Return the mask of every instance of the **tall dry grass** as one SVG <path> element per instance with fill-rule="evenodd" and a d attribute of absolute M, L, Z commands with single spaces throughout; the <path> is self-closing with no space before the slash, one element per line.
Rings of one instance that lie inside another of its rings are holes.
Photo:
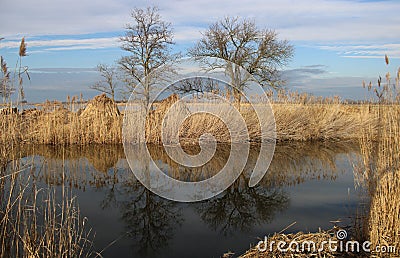
<path fill-rule="evenodd" d="M 25 110 L 19 113 L 0 114 L 2 133 L 0 137 L 0 142 L 5 142 L 5 136 L 18 143 L 63 144 L 118 143 L 122 143 L 122 123 L 123 115 L 119 111 L 115 103 L 104 95 L 100 95 L 91 100 L 85 108 L 81 108 L 82 96 L 79 102 L 77 97 L 69 98 L 65 104 L 56 101 L 43 103 L 35 109 Z M 272 98 L 273 92 L 269 94 L 272 100 L 272 109 L 275 116 L 278 141 L 339 140 L 356 140 L 360 138 L 362 129 L 368 126 L 375 126 L 377 118 L 377 106 L 373 104 L 354 105 L 346 104 L 337 97 L 329 98 L 320 98 L 304 93 L 279 91 L 276 98 Z M 226 127 L 218 117 L 205 114 L 188 117 L 182 125 L 179 136 L 185 141 L 190 142 L 197 141 L 198 137 L 206 132 L 213 134 L 218 142 L 229 142 L 231 137 Z M 161 143 L 161 123 L 168 108 L 178 100 L 177 95 L 173 95 L 169 98 L 156 104 L 146 119 L 146 142 Z M 262 136 L 259 127 L 259 121 L 256 117 L 254 111 L 248 108 L 248 104 L 242 102 L 240 110 L 249 130 L 251 141 L 259 141 Z M 218 110 L 218 104 L 209 104 L 214 106 Z M 183 106 L 181 112 L 187 112 Z"/>
<path fill-rule="evenodd" d="M 312 104 L 308 105 L 296 104 L 273 104 L 273 109 L 276 121 L 277 137 L 280 140 L 293 140 L 297 141 L 318 140 L 355 140 L 360 139 L 363 128 L 370 126 L 373 132 L 377 127 L 376 121 L 378 115 L 366 105 L 327 104 Z"/>
<path fill-rule="evenodd" d="M 400 257 L 400 220 L 399 216 L 400 212 L 400 170 L 389 173 L 382 177 L 379 182 L 375 193 L 372 199 L 369 217 L 369 234 L 370 240 L 374 249 L 378 246 L 381 247 L 386 247 L 391 246 L 395 247 L 395 252 L 389 254 L 376 252 L 375 255 L 382 257 L 387 256 L 396 257 Z"/>
<path fill-rule="evenodd" d="M 73 195 L 71 189 L 63 185 L 58 188 L 55 186 L 39 187 L 36 180 L 34 173 L 28 165 L 21 165 L 17 157 L 10 157 L 1 152 L 2 156 L 7 156 L 7 159 L 2 161 L 0 173 L 0 257 L 93 257 L 99 255 L 94 252 L 92 244 L 94 235 L 86 225 L 87 219 L 80 214 L 79 206 L 76 199 Z"/>
<path fill-rule="evenodd" d="M 77 110 L 76 98 L 72 98 L 65 104 L 57 102 L 48 102 L 40 106 L 40 109 L 33 109 L 25 110 L 20 113 L 0 114 L 0 126 L 2 133 L 0 137 L 0 141 L 4 143 L 9 140 L 15 143 L 57 144 L 86 144 L 97 143 L 101 144 L 112 143 L 120 143 L 122 138 L 121 132 L 122 122 L 122 117 L 115 103 L 104 95 L 101 95 L 96 97 L 87 104 L 85 108 L 81 108 Z"/>
<path fill-rule="evenodd" d="M 93 251 L 92 244 L 93 235 L 85 224 L 86 219 L 81 216 L 78 204 L 70 189 L 65 186 L 65 181 L 59 189 L 55 186 L 39 187 L 34 173 L 29 166 L 33 161 L 28 162 L 28 165 L 22 165 L 20 161 L 21 156 L 16 155 L 15 137 L 18 137 L 21 124 L 18 124 L 18 114 L 8 114 L 6 119 L 1 120 L 0 127 L 2 131 L 1 138 L 3 142 L 0 146 L 0 257 L 88 257 L 98 255 Z M 15 127 L 15 131 L 10 130 Z"/>
<path fill-rule="evenodd" d="M 272 110 L 275 116 L 276 132 L 277 141 L 312 141 L 343 140 L 353 140 L 358 141 L 362 136 L 362 130 L 368 126 L 373 134 L 377 134 L 378 116 L 378 106 L 371 104 L 363 104 L 357 105 L 332 102 L 330 103 L 308 103 L 304 104 L 293 101 L 285 103 L 272 103 Z M 127 116 L 133 116 L 128 119 L 132 124 L 130 125 L 131 131 L 135 133 L 139 131 L 138 121 L 145 121 L 146 125 L 145 140 L 150 143 L 161 143 L 161 126 L 164 116 L 168 113 L 168 108 L 173 107 L 176 118 L 171 124 L 178 124 L 178 118 L 184 115 L 188 115 L 188 117 L 181 125 L 179 132 L 179 139 L 184 142 L 193 143 L 197 142 L 200 136 L 205 133 L 209 133 L 213 135 L 218 142 L 230 142 L 232 137 L 229 133 L 227 126 L 221 119 L 221 117 L 225 118 L 230 121 L 236 121 L 238 118 L 230 114 L 224 114 L 219 117 L 214 115 L 203 113 L 198 113 L 192 116 L 184 104 L 174 105 L 178 99 L 176 96 L 164 100 L 156 105 L 146 118 L 137 111 L 128 111 Z M 245 121 L 250 137 L 250 141 L 257 142 L 261 140 L 260 122 L 253 108 L 248 103 L 242 103 L 240 110 L 241 116 Z M 190 103 L 193 105 L 204 105 L 203 110 L 214 110 L 218 115 L 223 107 L 218 103 L 209 102 L 207 103 Z M 271 121 L 270 126 L 274 125 L 273 120 L 266 118 L 268 111 L 262 119 L 267 122 Z M 134 142 L 135 135 L 126 136 Z M 175 119 L 169 114 L 168 116 L 169 120 Z M 240 136 L 239 128 L 234 128 Z M 133 107 L 127 110 L 135 110 Z"/>
<path fill-rule="evenodd" d="M 45 188 L 39 189 L 30 183 L 30 179 L 25 179 L 18 176 L 10 177 L 8 185 L 6 182 L 7 189 L 2 189 L 2 205 L 0 229 L 1 248 L 0 257 L 88 257 L 95 254 L 92 250 L 92 236 L 91 231 L 86 228 L 85 224 L 86 218 L 82 218 L 76 200 L 71 194 L 66 191 L 62 191 L 61 197 L 58 197 L 55 188 Z"/>
<path fill-rule="evenodd" d="M 366 189 L 370 196 L 369 209 L 368 215 L 365 222 L 365 235 L 372 243 L 372 250 L 379 246 L 391 246 L 395 247 L 395 253 L 386 253 L 374 252 L 373 255 L 380 257 L 400 257 L 400 139 L 400 114 L 399 97 L 400 89 L 399 85 L 400 77 L 400 70 L 399 68 L 396 79 L 396 83 L 392 84 L 389 72 L 386 75 L 386 83 L 379 78 L 377 87 L 373 89 L 379 99 L 379 104 L 377 108 L 378 118 L 377 122 L 378 126 L 377 131 L 368 126 L 363 130 L 360 144 L 363 160 L 362 159 L 363 167 L 355 171 L 355 175 L 358 183 Z M 388 66 L 389 59 L 385 55 L 385 61 Z M 373 88 L 370 82 L 369 91 Z"/>
<path fill-rule="evenodd" d="M 78 204 L 70 189 L 63 183 L 60 189 L 54 186 L 39 187 L 33 171 L 29 166 L 34 161 L 30 161 L 28 165 L 21 165 L 20 156 L 14 155 L 18 144 L 34 139 L 35 135 L 39 134 L 42 140 L 51 143 L 54 136 L 45 135 L 41 130 L 65 130 L 64 125 L 72 120 L 66 122 L 64 115 L 59 123 L 52 123 L 44 120 L 46 111 L 32 110 L 19 113 L 15 105 L 22 110 L 25 97 L 23 85 L 23 75 L 30 79 L 27 67 L 22 65 L 22 58 L 27 55 L 26 39 L 22 38 L 19 50 L 19 57 L 12 78 L 2 57 L 1 62 L 2 77 L 1 81 L 2 87 L 0 91 L 3 97 L 3 104 L 4 108 L 0 109 L 0 257 L 82 257 L 99 256 L 93 251 L 92 244 L 93 235 L 85 224 L 87 219 L 81 216 Z M 12 103 L 10 96 L 15 90 L 17 84 L 17 103 Z M 55 116 L 59 113 L 51 112 Z"/>
<path fill-rule="evenodd" d="M 36 109 L 26 110 L 20 113 L 0 114 L 0 124 L 2 131 L 0 138 L 1 143 L 10 138 L 14 143 L 65 144 L 86 144 L 97 143 L 101 144 L 122 143 L 122 122 L 124 114 L 120 113 L 116 104 L 104 95 L 100 95 L 91 100 L 83 109 L 74 97 L 64 104 L 57 102 L 48 102 L 41 105 Z M 307 141 L 314 140 L 318 141 L 335 140 L 359 140 L 362 136 L 362 129 L 369 127 L 376 135 L 379 112 L 379 105 L 365 104 L 356 105 L 340 103 L 300 103 L 296 101 L 284 103 L 273 103 L 272 108 L 276 123 L 277 141 Z M 189 116 L 181 125 L 179 132 L 179 138 L 185 142 L 196 142 L 202 134 L 207 133 L 214 135 L 218 142 L 228 142 L 232 140 L 227 127 L 219 117 L 203 113 Z M 169 98 L 155 104 L 153 109 L 146 118 L 130 119 L 133 123 L 130 128 L 135 129 L 140 119 L 145 119 L 146 129 L 144 133 L 148 143 L 161 143 L 161 124 L 169 108 L 179 99 L 175 94 Z M 260 121 L 251 107 L 246 103 L 242 103 L 240 110 L 241 116 L 245 122 L 252 142 L 261 141 Z M 223 111 L 218 103 L 207 103 L 205 109 L 213 109 L 218 113 Z M 176 114 L 190 114 L 184 105 L 175 106 Z M 234 125 L 238 117 L 222 115 Z M 243 134 L 239 126 L 233 130 L 239 135 Z M 273 121 L 267 117 L 261 117 L 265 121 Z M 127 111 L 129 115 L 133 115 Z"/>
<path fill-rule="evenodd" d="M 394 246 L 396 249 L 396 253 L 391 255 L 400 255 L 400 156 L 400 107 L 394 106 L 389 106 L 381 107 L 380 128 L 378 134 L 373 138 L 367 129 L 365 130 L 362 138 L 360 144 L 363 157 L 363 170 L 357 172 L 357 177 L 361 179 L 361 183 L 370 195 L 370 204 L 369 215 L 365 224 L 367 225 L 365 234 L 371 241 L 374 249 L 378 246 Z M 378 256 L 382 257 L 390 254 L 375 253 Z"/>

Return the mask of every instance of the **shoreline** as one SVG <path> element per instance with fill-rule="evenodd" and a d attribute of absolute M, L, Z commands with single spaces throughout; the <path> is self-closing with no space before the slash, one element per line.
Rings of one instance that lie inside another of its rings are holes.
<path fill-rule="evenodd" d="M 72 144 L 84 145 L 93 143 L 102 144 L 107 143 L 118 144 L 122 143 L 122 128 L 124 113 L 120 111 L 116 103 L 104 95 L 99 95 L 88 102 L 84 108 L 75 103 L 43 105 L 41 109 L 37 108 L 25 110 L 21 113 L 15 112 L 0 114 L 1 119 L 0 128 L 3 132 L 0 142 L 5 142 L 43 144 L 61 144 L 65 145 Z M 362 105 L 346 104 L 311 104 L 288 103 L 284 104 L 271 104 L 272 109 L 276 128 L 276 142 L 298 141 L 302 142 L 313 141 L 358 141 L 362 136 L 362 131 L 368 128 L 369 132 L 376 132 L 378 125 L 378 115 L 381 109 L 394 108 L 400 110 L 400 105 L 376 105 L 366 104 Z M 230 143 L 229 132 L 223 130 L 223 125 L 220 120 L 196 114 L 185 120 L 184 129 L 179 132 L 179 138 L 187 142 L 197 143 L 200 136 L 208 132 L 215 136 L 217 142 L 224 143 Z M 168 101 L 158 103 L 154 112 L 149 114 L 146 123 L 146 143 L 161 143 L 161 119 L 166 111 L 174 102 Z M 259 142 L 263 139 L 260 131 L 257 117 L 253 111 L 248 109 L 244 102 L 241 114 L 245 121 L 249 132 L 249 142 Z"/>

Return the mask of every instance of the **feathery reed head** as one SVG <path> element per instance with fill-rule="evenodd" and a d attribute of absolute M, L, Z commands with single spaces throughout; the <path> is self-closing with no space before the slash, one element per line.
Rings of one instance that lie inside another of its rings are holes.
<path fill-rule="evenodd" d="M 1 55 L 1 68 L 4 75 L 8 74 L 7 73 L 7 65 L 5 61 Z"/>
<path fill-rule="evenodd" d="M 400 68 L 399 66 L 397 73 L 397 78 L 400 78 Z"/>
<path fill-rule="evenodd" d="M 26 52 L 26 47 L 25 38 L 23 37 L 20 44 L 19 52 L 19 56 L 22 57 L 27 55 Z"/>

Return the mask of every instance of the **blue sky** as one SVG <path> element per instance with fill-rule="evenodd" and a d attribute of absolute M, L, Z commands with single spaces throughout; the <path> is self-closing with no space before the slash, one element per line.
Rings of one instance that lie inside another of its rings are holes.
<path fill-rule="evenodd" d="M 0 36 L 5 38 L 0 44 L 0 54 L 5 57 L 10 67 L 14 67 L 20 38 L 25 35 L 29 54 L 23 61 L 31 69 L 32 79 L 25 87 L 28 100 L 35 101 L 62 97 L 82 91 L 86 97 L 93 97 L 97 93 L 87 88 L 98 79 L 98 75 L 90 69 L 101 63 L 111 64 L 125 53 L 119 49 L 118 37 L 122 35 L 124 25 L 130 22 L 130 10 L 135 7 L 158 6 L 162 17 L 173 24 L 176 44 L 175 49 L 183 52 L 201 37 L 201 32 L 205 30 L 209 24 L 228 15 L 254 19 L 259 26 L 276 30 L 279 34 L 279 38 L 288 40 L 295 46 L 295 56 L 288 66 L 284 68 L 284 76 L 288 79 L 287 88 L 311 92 L 317 95 L 340 95 L 346 98 L 361 98 L 365 95 L 361 87 L 362 80 L 374 82 L 379 75 L 383 76 L 388 71 L 394 75 L 400 65 L 400 1 L 393 1 L 283 0 L 278 1 L 266 0 L 237 1 L 187 0 L 158 1 L 104 0 L 93 1 L 81 0 L 40 0 L 34 1 L 8 0 L 2 2 L 0 10 Z M 390 57 L 390 65 L 386 66 L 384 62 L 385 53 Z M 60 68 L 51 70 L 42 68 Z"/>

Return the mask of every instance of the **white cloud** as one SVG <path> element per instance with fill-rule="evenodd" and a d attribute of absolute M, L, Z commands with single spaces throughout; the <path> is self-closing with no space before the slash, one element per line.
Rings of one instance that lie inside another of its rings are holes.
<path fill-rule="evenodd" d="M 383 56 L 387 55 L 391 58 L 400 58 L 400 43 L 398 44 L 376 44 L 362 45 L 358 44 L 350 45 L 323 45 L 318 48 L 325 50 L 335 51 L 343 57 L 352 58 L 383 58 Z"/>
<path fill-rule="evenodd" d="M 370 58 L 377 59 L 383 59 L 383 57 L 381 56 L 375 56 L 359 55 L 358 56 L 352 55 L 342 55 L 344 56 L 340 56 L 346 58 L 361 59 L 372 59 Z"/>
<path fill-rule="evenodd" d="M 398 14 L 400 7 L 400 2 L 396 1 L 375 2 L 310 0 L 296 1 L 287 0 L 275 1 L 254 0 L 252 1 L 229 2 L 225 1 L 186 1 L 183 3 L 179 1 L 168 2 L 170 8 L 164 11 L 167 16 L 174 17 L 172 20 L 178 23 L 197 22 L 203 22 L 208 23 L 213 21 L 226 15 L 235 15 L 253 18 L 262 26 L 269 27 L 277 30 L 281 36 L 290 40 L 295 40 L 318 41 L 325 42 L 335 40 L 379 40 L 398 39 L 398 25 L 400 21 Z M 177 13 L 174 9 L 178 9 Z"/>
<path fill-rule="evenodd" d="M 34 47 L 43 47 L 45 48 L 37 51 L 51 51 L 66 50 L 89 49 L 98 49 L 105 48 L 118 47 L 119 45 L 117 37 L 112 37 L 108 38 L 104 37 L 102 38 L 75 39 L 66 39 L 44 40 L 29 40 L 29 37 L 26 41 L 29 48 Z M 12 40 L 14 41 L 5 41 L 0 44 L 0 48 L 16 48 L 20 46 L 20 41 Z"/>
<path fill-rule="evenodd" d="M 101 31 L 111 31 L 122 27 L 129 15 L 121 1 L 110 1 L 100 0 L 96 2 L 91 1 L 73 0 L 60 0 L 56 1 L 50 0 L 24 1 L 26 0 L 15 0 L 13 1 L 3 1 L 0 11 L 0 21 L 2 25 L 2 34 L 7 37 L 10 35 L 61 35 L 89 33 Z"/>
<path fill-rule="evenodd" d="M 43 0 L 33 1 L 15 0 L 13 1 L 4 1 L 0 10 L 0 22 L 2 26 L 2 34 L 8 38 L 17 35 L 55 35 L 86 34 L 102 32 L 121 31 L 129 19 L 130 10 L 134 7 L 144 7 L 148 5 L 158 5 L 164 18 L 174 24 L 178 41 L 189 41 L 197 39 L 199 35 L 198 31 L 203 29 L 208 24 L 227 15 L 236 15 L 255 19 L 259 25 L 275 29 L 279 32 L 281 36 L 290 40 L 300 40 L 326 42 L 333 41 L 366 40 L 376 42 L 392 42 L 399 39 L 398 23 L 400 25 L 400 17 L 398 13 L 400 9 L 400 1 L 382 1 L 374 2 L 334 0 L 305 0 L 301 1 L 283 0 L 278 1 L 268 0 L 233 1 L 197 0 L 183 1 L 179 0 L 165 1 L 158 0 L 149 1 L 139 0 L 134 2 L 127 0 L 99 0 L 95 2 L 78 0 Z"/>
<path fill-rule="evenodd" d="M 205 30 L 202 28 L 197 27 L 193 26 L 179 26 L 175 28 L 174 33 L 174 40 L 180 42 L 186 42 L 196 40 L 200 38 L 201 36 L 201 32 Z"/>

